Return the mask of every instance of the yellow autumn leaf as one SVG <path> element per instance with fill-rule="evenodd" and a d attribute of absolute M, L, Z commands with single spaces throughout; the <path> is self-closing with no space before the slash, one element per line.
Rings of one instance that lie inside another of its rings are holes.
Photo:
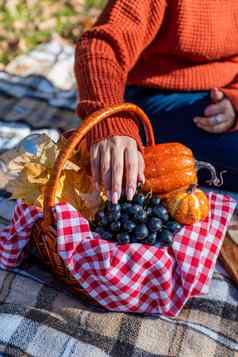
<path fill-rule="evenodd" d="M 35 158 L 35 160 L 44 166 L 49 169 L 53 169 L 54 164 L 59 154 L 61 148 L 60 144 L 56 144 L 45 134 L 43 134 L 40 139 L 39 144 L 38 142 L 37 154 Z M 76 164 L 69 160 L 67 160 L 65 164 L 64 169 L 77 171 L 79 168 Z"/>
<path fill-rule="evenodd" d="M 52 141 L 50 137 L 45 134 L 43 134 L 38 142 L 37 153 L 35 157 L 35 160 L 39 160 L 37 161 L 44 166 L 49 169 L 52 169 L 59 152 L 58 146 Z"/>
<path fill-rule="evenodd" d="M 27 179 L 29 184 L 34 183 L 38 183 L 39 185 L 43 185 L 47 183 L 49 178 L 49 171 L 45 167 L 40 164 L 36 163 L 27 163 L 22 171 L 25 172 Z"/>
<path fill-rule="evenodd" d="M 63 184 L 62 188 L 61 195 L 59 198 L 60 203 L 61 202 L 65 202 L 70 204 L 77 209 L 80 210 L 81 207 L 82 209 L 82 204 L 81 200 L 77 194 L 75 188 L 74 184 L 69 178 L 68 174 L 65 174 L 64 172 L 64 174 L 61 178 Z"/>
<path fill-rule="evenodd" d="M 10 165 L 17 172 L 16 177 L 7 184 L 7 190 L 12 193 L 12 199 L 22 199 L 25 203 L 38 206 L 43 208 L 44 193 L 51 173 L 54 168 L 54 164 L 59 150 L 56 144 L 54 144 L 48 136 L 42 135 L 38 144 L 37 155 L 27 154 L 21 154 L 13 159 Z M 69 160 L 67 160 L 57 184 L 56 195 L 55 202 L 67 202 L 80 211 L 82 215 L 89 219 L 91 219 L 102 203 L 102 196 L 97 194 L 91 177 L 84 168 L 81 168 L 76 164 Z"/>
<path fill-rule="evenodd" d="M 14 199 L 22 199 L 25 203 L 30 205 L 35 204 L 35 203 L 42 194 L 41 190 L 41 186 L 37 183 L 31 183 L 29 184 L 28 178 L 25 170 L 24 170 L 14 179 L 9 181 L 7 185 L 7 191 L 12 194 L 11 198 Z"/>
<path fill-rule="evenodd" d="M 60 199 L 61 202 L 66 202 L 70 204 L 78 210 L 79 210 L 82 215 L 86 218 L 90 220 L 93 218 L 96 212 L 100 207 L 102 203 L 102 198 L 95 190 L 91 179 L 84 170 L 80 170 L 77 172 L 68 170 L 64 170 L 64 177 L 62 191 L 62 195 Z"/>
<path fill-rule="evenodd" d="M 34 157 L 33 156 L 32 154 L 26 153 L 21 153 L 14 157 L 12 159 L 7 162 L 7 167 L 9 172 L 10 172 L 14 175 L 22 171 L 26 164 L 32 162 Z"/>

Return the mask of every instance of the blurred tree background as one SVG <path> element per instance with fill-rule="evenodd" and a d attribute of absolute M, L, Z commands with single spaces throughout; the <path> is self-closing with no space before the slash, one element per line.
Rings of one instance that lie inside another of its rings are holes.
<path fill-rule="evenodd" d="M 0 69 L 4 69 L 4 66 L 13 58 L 20 54 L 25 53 L 39 44 L 49 41 L 52 37 L 59 36 L 69 42 L 74 43 L 81 33 L 92 25 L 105 5 L 106 0 L 0 0 Z"/>

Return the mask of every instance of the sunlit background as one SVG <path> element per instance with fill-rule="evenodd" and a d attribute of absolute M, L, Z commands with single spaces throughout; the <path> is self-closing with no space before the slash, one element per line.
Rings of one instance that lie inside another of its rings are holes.
<path fill-rule="evenodd" d="M 84 30 L 90 27 L 100 13 L 107 0 L 15 0 L 0 0 L 0 70 L 4 69 L 7 64 L 15 57 L 30 50 L 39 44 L 44 43 L 57 36 L 64 39 L 72 44 Z"/>

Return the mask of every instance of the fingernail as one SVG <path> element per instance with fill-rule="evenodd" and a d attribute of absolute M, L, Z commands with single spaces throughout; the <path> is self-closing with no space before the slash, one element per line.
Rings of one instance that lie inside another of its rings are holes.
<path fill-rule="evenodd" d="M 195 118 L 192 120 L 196 123 L 199 121 L 197 120 L 199 119 Z"/>
<path fill-rule="evenodd" d="M 115 191 L 112 195 L 112 202 L 113 204 L 117 204 L 118 202 L 118 193 L 116 192 Z"/>
<path fill-rule="evenodd" d="M 127 198 L 130 202 L 133 198 L 134 192 L 134 189 L 133 188 L 129 188 L 127 195 Z"/>

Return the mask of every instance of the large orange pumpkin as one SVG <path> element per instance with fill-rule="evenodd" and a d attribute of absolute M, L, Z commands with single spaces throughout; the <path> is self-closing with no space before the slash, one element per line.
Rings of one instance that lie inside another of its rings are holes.
<path fill-rule="evenodd" d="M 188 187 L 192 184 L 197 184 L 196 163 L 191 150 L 182 144 L 178 143 L 165 143 L 163 144 L 158 144 L 144 149 L 145 171 L 145 175 L 146 181 L 143 187 L 143 191 L 152 191 L 154 194 L 163 195 L 183 187 Z"/>
<path fill-rule="evenodd" d="M 204 192 L 197 188 L 196 185 L 192 185 L 191 187 L 184 192 L 179 190 L 176 192 L 172 193 L 166 198 L 165 203 L 171 216 L 178 222 L 182 224 L 193 224 L 204 219 L 208 216 L 209 209 L 209 205 L 207 197 Z"/>

